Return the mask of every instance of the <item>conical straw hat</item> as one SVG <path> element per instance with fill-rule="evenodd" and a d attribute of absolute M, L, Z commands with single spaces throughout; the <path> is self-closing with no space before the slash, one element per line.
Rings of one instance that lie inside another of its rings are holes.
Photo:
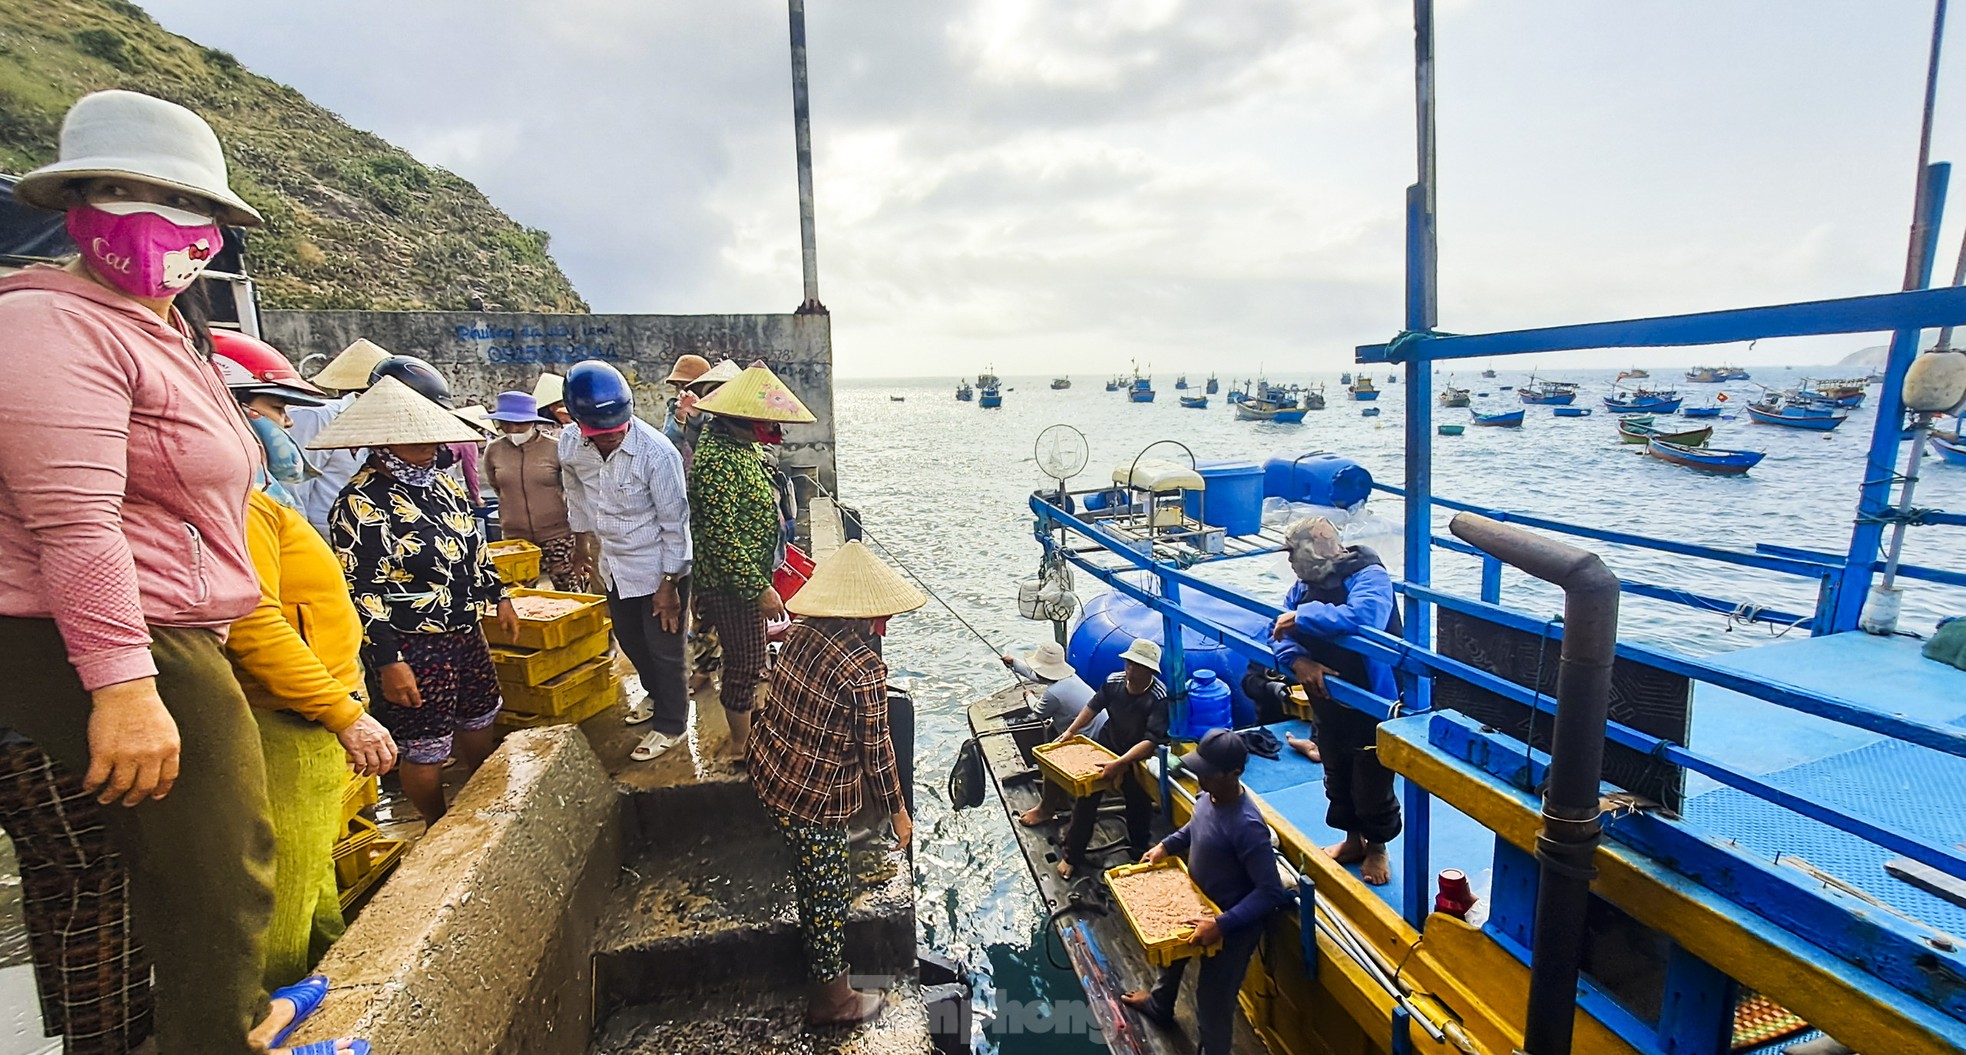
<path fill-rule="evenodd" d="M 369 378 L 375 366 L 393 354 L 364 338 L 358 338 L 310 380 L 316 385 L 344 392 L 360 391 L 369 388 Z"/>
<path fill-rule="evenodd" d="M 847 543 L 818 564 L 807 583 L 785 604 L 795 616 L 877 619 L 915 610 L 927 603 L 927 597 L 858 540 Z"/>
<path fill-rule="evenodd" d="M 786 423 L 811 423 L 817 419 L 768 367 L 754 366 L 743 370 L 737 377 L 697 403 L 697 409 L 721 416 L 760 421 Z"/>
<path fill-rule="evenodd" d="M 687 387 L 692 389 L 713 388 L 725 384 L 737 378 L 744 370 L 734 359 L 724 359 L 690 382 Z"/>
<path fill-rule="evenodd" d="M 536 405 L 541 408 L 563 401 L 564 380 L 563 376 L 550 372 L 542 372 L 532 391 Z"/>
<path fill-rule="evenodd" d="M 480 429 L 486 433 L 495 435 L 499 433 L 497 425 L 489 416 L 489 409 L 484 404 L 471 404 L 453 409 L 453 414 L 462 420 Z"/>
<path fill-rule="evenodd" d="M 452 412 L 432 402 L 395 378 L 385 376 L 324 428 L 307 447 L 314 449 L 363 448 L 395 445 L 440 444 L 482 441 L 483 435 Z"/>

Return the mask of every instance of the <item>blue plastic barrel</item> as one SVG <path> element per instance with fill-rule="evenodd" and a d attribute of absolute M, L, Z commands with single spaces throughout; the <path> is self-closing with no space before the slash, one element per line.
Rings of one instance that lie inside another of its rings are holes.
<path fill-rule="evenodd" d="M 1223 528 L 1231 535 L 1251 535 L 1260 532 L 1262 525 L 1262 506 L 1266 474 L 1264 468 L 1251 461 L 1215 461 L 1201 463 L 1196 467 L 1205 484 L 1204 492 L 1186 492 L 1184 506 L 1187 515 L 1206 524 Z"/>
<path fill-rule="evenodd" d="M 1299 455 L 1277 455 L 1264 463 L 1264 495 L 1293 502 L 1350 509 L 1365 502 L 1372 492 L 1372 478 L 1368 470 L 1354 460 L 1326 452 L 1309 452 Z"/>
<path fill-rule="evenodd" d="M 1210 730 L 1218 728 L 1231 728 L 1235 725 L 1230 688 L 1211 669 L 1197 669 L 1188 684 L 1186 720 L 1181 729 L 1172 730 L 1175 736 L 1183 739 L 1198 740 Z"/>
<path fill-rule="evenodd" d="M 1095 688 L 1123 668 L 1120 656 L 1134 640 L 1143 638 L 1164 646 L 1162 617 L 1147 606 L 1115 591 L 1085 602 L 1083 619 L 1073 632 L 1068 647 L 1068 657 L 1080 677 Z M 1192 628 L 1182 628 L 1185 668 L 1196 673 L 1203 669 L 1229 674 L 1217 681 L 1230 692 L 1233 724 L 1239 728 L 1256 722 L 1256 704 L 1241 693 L 1240 684 L 1248 660 L 1211 635 L 1206 636 Z M 1187 590 L 1182 599 L 1183 608 L 1216 624 L 1231 628 L 1254 640 L 1268 642 L 1270 620 L 1245 609 Z M 1265 666 L 1274 662 L 1265 656 Z"/>

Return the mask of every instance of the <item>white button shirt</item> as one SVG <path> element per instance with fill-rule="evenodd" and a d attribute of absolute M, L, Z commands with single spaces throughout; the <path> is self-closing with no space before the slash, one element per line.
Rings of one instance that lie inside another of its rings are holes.
<path fill-rule="evenodd" d="M 330 423 L 353 403 L 358 394 L 348 393 L 319 407 L 291 406 L 288 413 L 293 423 L 288 433 L 302 449 L 306 461 L 319 475 L 304 481 L 293 488 L 308 520 L 324 538 L 329 534 L 328 517 L 341 492 L 367 459 L 367 451 L 354 449 L 308 450 L 307 445 Z"/>
<path fill-rule="evenodd" d="M 576 427 L 564 428 L 558 443 L 570 527 L 577 533 L 597 534 L 602 545 L 599 573 L 617 597 L 647 597 L 659 591 L 664 575 L 685 576 L 691 567 L 692 547 L 683 460 L 675 445 L 647 422 L 635 417 L 621 447 L 606 458 Z"/>

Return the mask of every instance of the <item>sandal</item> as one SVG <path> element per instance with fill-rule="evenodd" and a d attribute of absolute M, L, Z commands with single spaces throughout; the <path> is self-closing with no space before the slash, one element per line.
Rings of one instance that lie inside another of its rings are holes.
<path fill-rule="evenodd" d="M 644 694 L 636 703 L 628 708 L 624 720 L 624 724 L 633 726 L 651 720 L 654 715 L 654 704 L 651 696 Z"/>
<path fill-rule="evenodd" d="M 270 1000 L 287 1000 L 294 1009 L 293 1017 L 287 1025 L 275 1034 L 268 1047 L 277 1049 L 282 1046 L 291 1033 L 316 1011 L 323 1001 L 329 989 L 329 979 L 324 975 L 315 974 L 292 985 L 280 988 L 271 994 Z"/>
<path fill-rule="evenodd" d="M 635 761 L 650 761 L 682 741 L 681 734 L 673 735 L 656 730 L 646 735 L 631 753 L 631 759 Z"/>
<path fill-rule="evenodd" d="M 340 1038 L 314 1042 L 288 1050 L 288 1055 L 370 1055 L 371 1047 L 366 1040 L 347 1038 Z M 349 1039 L 349 1046 L 345 1049 L 337 1047 L 342 1039 Z"/>

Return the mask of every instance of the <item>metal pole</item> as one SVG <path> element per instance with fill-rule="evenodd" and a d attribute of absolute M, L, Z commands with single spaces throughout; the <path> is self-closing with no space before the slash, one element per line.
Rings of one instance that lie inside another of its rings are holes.
<path fill-rule="evenodd" d="M 1907 266 L 1902 289 L 1909 290 L 1923 288 L 1929 281 L 1929 262 L 1921 275 L 1920 247 L 1926 244 L 1927 209 L 1929 186 L 1925 175 L 1930 157 L 1930 149 L 1944 26 L 1948 0 L 1935 0 L 1932 32 L 1928 56 L 1928 67 L 1923 104 L 1921 131 L 1915 179 L 1914 215 L 1910 234 Z M 1930 218 L 1929 222 L 1936 224 L 1936 218 Z"/>
<path fill-rule="evenodd" d="M 1437 326 L 1437 251 L 1435 227 L 1435 116 L 1433 0 L 1414 0 L 1416 120 L 1416 181 L 1407 191 L 1407 276 L 1404 329 L 1410 332 L 1428 332 Z M 1406 365 L 1404 573 L 1407 582 L 1429 583 L 1431 560 L 1431 490 L 1433 414 L 1432 366 L 1423 342 L 1415 343 Z M 1405 810 L 1402 897 L 1405 919 L 1416 928 L 1422 927 L 1430 907 L 1430 795 L 1419 785 L 1408 780 L 1403 797 Z M 1431 607 L 1410 595 L 1404 601 L 1404 639 L 1424 648 L 1431 645 Z M 1431 709 L 1432 678 L 1421 676 L 1406 681 L 1405 708 L 1417 712 Z"/>
<path fill-rule="evenodd" d="M 804 299 L 797 311 L 801 314 L 825 314 L 827 310 L 819 298 L 818 285 L 807 62 L 807 48 L 803 0 L 788 0 L 790 31 L 796 156 L 801 228 Z"/>

